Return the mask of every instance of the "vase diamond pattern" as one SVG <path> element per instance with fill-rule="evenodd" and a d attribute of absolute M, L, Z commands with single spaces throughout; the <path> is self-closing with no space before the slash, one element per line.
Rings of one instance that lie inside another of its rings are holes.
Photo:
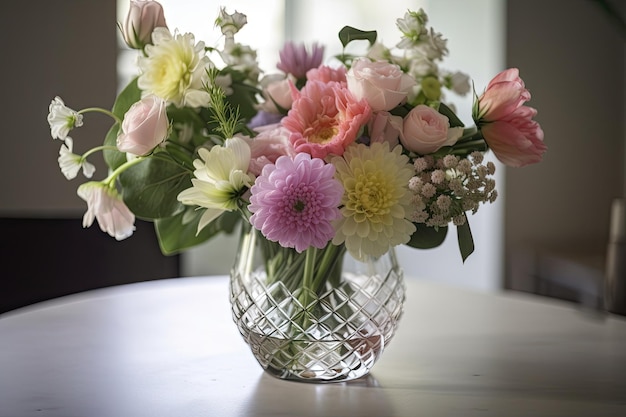
<path fill-rule="evenodd" d="M 347 254 L 339 259 L 341 266 L 338 280 L 328 279 L 316 292 L 301 286 L 290 288 L 282 281 L 268 282 L 266 271 L 263 266 L 255 266 L 263 255 L 255 249 L 255 239 L 265 240 L 258 235 L 250 239 L 242 239 L 241 249 L 231 273 L 230 292 L 233 318 L 241 334 L 250 347 L 253 354 L 264 370 L 279 378 L 310 382 L 346 381 L 367 375 L 393 337 L 403 310 L 405 291 L 402 271 L 399 267 L 393 249 L 379 258 L 369 258 L 362 262 L 356 261 Z"/>

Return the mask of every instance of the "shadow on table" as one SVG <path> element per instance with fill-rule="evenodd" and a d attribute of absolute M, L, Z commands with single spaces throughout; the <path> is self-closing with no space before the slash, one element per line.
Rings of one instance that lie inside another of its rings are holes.
<path fill-rule="evenodd" d="M 258 379 L 251 398 L 247 399 L 244 403 L 250 407 L 244 415 L 265 416 L 288 415 L 294 417 L 302 416 L 333 415 L 341 416 L 356 415 L 360 417 L 393 415 L 392 405 L 386 395 L 386 391 L 381 387 L 375 377 L 371 375 L 353 381 L 332 383 L 310 383 L 282 380 L 263 372 Z"/>

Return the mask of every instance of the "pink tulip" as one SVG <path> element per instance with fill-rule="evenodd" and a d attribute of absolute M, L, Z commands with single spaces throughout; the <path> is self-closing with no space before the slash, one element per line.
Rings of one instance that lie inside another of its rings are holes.
<path fill-rule="evenodd" d="M 527 106 L 521 106 L 512 114 L 507 119 L 484 124 L 481 129 L 484 137 L 490 147 L 498 159 L 506 165 L 513 167 L 520 167 L 531 164 L 541 162 L 543 153 L 548 149 L 543 141 L 544 135 L 543 131 L 538 123 L 532 119 L 537 112 L 535 109 Z"/>
<path fill-rule="evenodd" d="M 488 145 L 498 159 L 506 165 L 514 167 L 521 167 L 529 164 L 541 162 L 543 153 L 548 149 L 543 141 L 544 136 L 543 131 L 538 123 L 532 119 L 537 115 L 536 109 L 522 105 L 532 97 L 526 88 L 517 68 L 510 68 L 500 73 L 490 81 L 484 93 L 478 98 L 478 105 L 474 118 L 477 125 L 481 130 L 484 138 Z"/>
<path fill-rule="evenodd" d="M 152 44 L 151 36 L 153 31 L 156 27 L 167 27 L 162 6 L 158 1 L 148 0 L 130 0 L 130 8 L 125 23 L 122 28 L 122 34 L 126 43 L 130 48 L 137 49 L 142 49 L 147 44 Z"/>

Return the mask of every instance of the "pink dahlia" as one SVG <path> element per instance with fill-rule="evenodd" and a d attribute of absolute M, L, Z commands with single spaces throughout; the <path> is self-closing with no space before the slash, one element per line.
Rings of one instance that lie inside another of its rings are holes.
<path fill-rule="evenodd" d="M 299 253 L 311 246 L 322 249 L 334 237 L 335 231 L 331 222 L 341 217 L 338 207 L 343 194 L 343 187 L 334 177 L 335 170 L 334 166 L 304 153 L 300 153 L 293 158 L 282 156 L 277 159 L 275 164 L 266 165 L 252 187 L 249 208 L 252 213 L 250 223 L 270 241 L 277 241 L 281 246 L 295 248 Z"/>
<path fill-rule="evenodd" d="M 282 121 L 283 126 L 291 132 L 289 139 L 297 152 L 305 152 L 316 158 L 325 158 L 328 154 L 342 155 L 346 147 L 355 141 L 360 133 L 361 128 L 369 121 L 372 112 L 370 106 L 364 99 L 356 100 L 347 88 L 342 83 L 336 82 L 325 83 L 318 81 L 310 81 L 299 92 L 295 87 L 291 90 L 295 100 L 288 114 Z"/>

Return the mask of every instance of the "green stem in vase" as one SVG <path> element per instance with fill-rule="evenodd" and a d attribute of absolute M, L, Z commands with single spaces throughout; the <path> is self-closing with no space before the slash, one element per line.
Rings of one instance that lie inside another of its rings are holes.
<path fill-rule="evenodd" d="M 315 275 L 312 287 L 315 288 L 316 293 L 326 282 L 330 282 L 331 286 L 335 287 L 339 285 L 341 276 L 341 268 L 344 252 L 345 254 L 345 245 L 337 246 L 329 243 L 323 251 L 323 256 Z"/>
<path fill-rule="evenodd" d="M 313 287 L 313 278 L 315 270 L 315 264 L 317 256 L 317 249 L 313 247 L 309 247 L 305 252 L 305 259 L 303 272 L 302 277 L 301 294 L 300 292 L 299 300 L 306 311 L 309 304 L 310 300 L 311 293 L 317 293 L 316 288 Z"/>

